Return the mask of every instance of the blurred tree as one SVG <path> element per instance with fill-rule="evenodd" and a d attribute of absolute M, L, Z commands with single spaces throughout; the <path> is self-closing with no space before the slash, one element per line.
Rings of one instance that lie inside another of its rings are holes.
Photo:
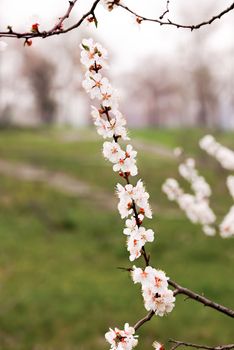
<path fill-rule="evenodd" d="M 8 104 L 7 103 L 0 111 L 0 128 L 7 128 L 11 127 L 12 123 L 12 114 L 13 116 L 12 106 Z"/>
<path fill-rule="evenodd" d="M 154 126 L 161 126 L 167 124 L 173 117 L 174 121 L 178 117 L 179 120 L 178 110 L 180 103 L 180 85 L 179 85 L 175 75 L 179 70 L 174 67 L 170 67 L 166 62 L 159 59 L 155 59 L 155 57 L 149 57 L 140 64 L 145 68 L 137 72 L 132 72 L 126 80 L 125 78 L 126 91 L 128 92 L 127 105 L 130 105 L 134 112 L 138 114 L 140 118 L 144 118 L 143 123 Z M 129 112 L 130 116 L 131 112 Z"/>
<path fill-rule="evenodd" d="M 32 89 L 35 95 L 38 112 L 38 114 L 40 121 L 46 124 L 51 124 L 55 121 L 56 115 L 56 108 L 57 104 L 52 94 L 53 85 L 53 81 L 55 73 L 55 67 L 53 63 L 42 55 L 37 52 L 31 51 L 25 51 L 25 63 L 23 67 L 23 72 L 29 81 Z"/>

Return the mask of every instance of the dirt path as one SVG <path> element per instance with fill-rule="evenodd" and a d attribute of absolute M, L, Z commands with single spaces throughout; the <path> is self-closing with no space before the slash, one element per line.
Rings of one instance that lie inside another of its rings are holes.
<path fill-rule="evenodd" d="M 142 151 L 157 155 L 158 156 L 164 157 L 172 159 L 175 158 L 173 152 L 173 150 L 165 146 L 159 144 L 155 144 L 142 140 L 138 138 L 138 139 L 131 140 L 131 144 L 139 151 Z M 68 132 L 58 139 L 61 141 L 67 143 L 67 142 L 88 141 L 95 142 L 101 139 L 100 138 L 95 132 L 90 132 L 89 134 L 85 135 L 80 134 L 76 132 Z"/>
<path fill-rule="evenodd" d="M 78 179 L 64 173 L 60 172 L 55 172 L 49 171 L 43 168 L 36 167 L 25 163 L 12 162 L 5 160 L 0 160 L 0 174 L 18 179 L 24 181 L 31 181 L 44 183 L 50 187 L 55 189 L 63 193 L 73 196 L 89 198 L 97 201 L 99 205 L 105 209 L 112 210 L 116 210 L 117 200 L 115 197 L 104 191 L 100 188 L 98 188 Z"/>
<path fill-rule="evenodd" d="M 71 196 L 87 198 L 97 203 L 97 205 L 106 210 L 116 211 L 118 201 L 114 193 L 114 187 L 113 189 L 113 193 L 109 193 L 101 188 L 92 185 L 84 181 L 78 179 L 62 172 L 50 171 L 46 169 L 37 167 L 26 163 L 9 161 L 0 159 L 0 175 L 16 178 L 17 180 L 37 182 L 43 183 L 52 188 L 60 192 Z M 152 209 L 156 212 L 158 208 L 155 204 L 151 203 L 152 205 Z"/>
<path fill-rule="evenodd" d="M 175 159 L 175 157 L 173 153 L 173 150 L 164 146 L 158 144 L 154 144 L 137 139 L 133 140 L 132 140 L 131 144 L 139 151 L 149 152 L 149 153 L 166 158 Z"/>

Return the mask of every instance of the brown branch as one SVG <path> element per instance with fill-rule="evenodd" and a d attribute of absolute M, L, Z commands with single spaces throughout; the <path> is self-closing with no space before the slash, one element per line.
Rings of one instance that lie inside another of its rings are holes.
<path fill-rule="evenodd" d="M 169 341 L 170 343 L 174 343 L 175 345 L 171 347 L 171 350 L 174 350 L 180 346 L 192 347 L 195 348 L 199 349 L 214 350 L 229 350 L 234 348 L 234 344 L 220 345 L 212 347 L 213 346 L 200 345 L 183 341 L 179 341 L 171 339 Z"/>
<path fill-rule="evenodd" d="M 234 311 L 220 304 L 214 302 L 209 299 L 202 296 L 186 288 L 182 287 L 175 282 L 170 280 L 169 279 L 168 283 L 175 288 L 176 288 L 173 293 L 174 295 L 183 294 L 196 301 L 201 303 L 205 306 L 211 307 L 212 308 L 233 318 L 234 316 Z M 139 328 L 153 317 L 155 313 L 154 311 L 150 311 L 146 316 L 139 320 L 138 320 L 134 326 L 135 330 Z M 203 349 L 207 349 L 214 350 L 212 349 L 218 350 L 231 349 L 232 347 L 227 349 L 224 345 L 224 348 L 215 347 L 217 348 L 209 347 Z M 124 269 L 127 271 L 131 271 L 133 269 Z"/>
<path fill-rule="evenodd" d="M 207 306 L 227 315 L 228 316 L 234 318 L 234 310 L 233 310 L 215 302 L 201 295 L 181 286 L 177 283 L 169 279 L 168 284 L 175 288 L 173 292 L 174 297 L 175 295 L 182 294 L 187 296 L 187 297 L 192 299 L 198 302 L 204 304 L 202 305 Z M 148 314 L 141 319 L 137 321 L 134 327 L 136 331 L 139 328 L 153 317 L 155 313 L 154 311 L 150 311 Z M 131 268 L 127 268 L 119 267 L 119 269 L 129 272 L 133 271 L 133 269 Z M 223 350 L 227 348 L 223 347 L 225 348 L 210 348 L 208 347 L 207 349 Z M 147 257 L 147 253 L 145 253 L 146 255 Z"/>
<path fill-rule="evenodd" d="M 166 9 L 163 13 L 159 18 L 161 21 L 167 13 L 169 13 L 170 10 L 169 9 L 170 0 L 167 0 L 166 7 Z"/>
<path fill-rule="evenodd" d="M 65 14 L 60 19 L 58 23 L 51 29 L 47 31 L 41 31 L 37 30 L 32 32 L 18 32 L 14 31 L 12 26 L 8 26 L 8 31 L 0 31 L 0 37 L 15 38 L 28 40 L 34 38 L 45 38 L 50 37 L 56 35 L 64 34 L 73 30 L 79 27 L 83 22 L 86 19 L 91 15 L 94 20 L 95 24 L 97 24 L 96 16 L 94 12 L 100 0 L 94 1 L 92 7 L 87 13 L 83 15 L 81 19 L 74 24 L 67 28 L 63 30 L 62 26 L 64 22 L 70 15 L 77 1 L 77 0 L 69 1 L 69 6 Z M 204 26 L 212 23 L 216 20 L 219 19 L 229 12 L 234 10 L 234 2 L 227 8 L 216 15 L 205 21 L 197 24 L 187 25 L 182 24 L 174 22 L 169 19 L 163 20 L 164 16 L 169 12 L 169 4 L 170 0 L 167 0 L 167 5 L 166 9 L 162 15 L 158 19 L 148 18 L 140 15 L 135 12 L 128 7 L 124 5 L 119 2 L 115 2 L 115 5 L 120 7 L 135 16 L 139 23 L 143 21 L 147 21 L 154 22 L 160 25 L 167 25 L 174 26 L 177 28 L 189 29 L 191 30 L 198 29 Z"/>
<path fill-rule="evenodd" d="M 133 15 L 141 21 L 147 21 L 156 23 L 160 25 L 167 25 L 174 26 L 177 28 L 189 29 L 191 30 L 198 29 L 206 25 L 212 24 L 215 20 L 219 19 L 226 14 L 231 11 L 234 10 L 234 1 L 230 6 L 216 15 L 205 21 L 197 24 L 187 25 L 182 24 L 174 22 L 169 19 L 166 21 L 164 21 L 160 19 L 148 18 L 140 15 L 135 12 L 128 7 L 120 3 L 116 3 L 116 5 L 120 7 Z M 164 13 L 163 15 L 162 19 L 164 17 Z"/>
<path fill-rule="evenodd" d="M 69 7 L 67 11 L 63 17 L 62 16 L 60 20 L 51 30 L 47 31 L 25 32 L 21 33 L 19 32 L 15 32 L 11 26 L 8 27 L 8 31 L 2 32 L 0 32 L 0 37 L 16 38 L 20 39 L 22 38 L 26 40 L 34 38 L 45 38 L 50 37 L 56 35 L 64 34 L 73 30 L 77 28 L 82 24 L 84 20 L 90 16 L 90 15 L 96 18 L 94 12 L 100 0 L 96 0 L 93 4 L 89 11 L 83 15 L 79 21 L 69 27 L 65 29 L 58 29 L 59 23 L 63 24 L 64 20 L 69 17 L 72 10 L 77 0 L 75 1 L 76 0 L 69 2 Z"/>
<path fill-rule="evenodd" d="M 135 331 L 139 328 L 145 323 L 148 321 L 150 321 L 152 317 L 153 317 L 155 313 L 154 311 L 150 311 L 146 316 L 138 321 L 137 322 L 134 326 Z"/>
<path fill-rule="evenodd" d="M 52 32 L 53 32 L 57 30 L 61 30 L 63 26 L 64 21 L 69 18 L 71 12 L 77 1 L 78 0 L 73 0 L 75 1 L 69 1 L 69 6 L 67 11 L 64 16 L 60 17 L 59 22 L 49 31 Z"/>
<path fill-rule="evenodd" d="M 175 288 L 174 295 L 182 294 L 196 301 L 201 303 L 205 306 L 212 308 L 233 318 L 234 318 L 234 310 L 233 310 L 215 302 L 214 302 L 207 298 L 192 291 L 187 288 L 181 286 L 177 283 L 171 280 L 168 281 L 169 285 L 170 285 Z"/>

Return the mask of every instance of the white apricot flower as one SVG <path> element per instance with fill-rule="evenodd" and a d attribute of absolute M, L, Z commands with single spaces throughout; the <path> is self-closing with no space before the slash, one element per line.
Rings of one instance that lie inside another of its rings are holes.
<path fill-rule="evenodd" d="M 234 176 L 230 176 L 232 175 L 228 176 L 227 181 L 227 185 L 229 192 L 234 200 Z"/>
<path fill-rule="evenodd" d="M 168 289 L 168 278 L 163 271 L 154 269 L 150 266 L 148 266 L 143 270 L 134 266 L 131 273 L 134 283 L 140 283 L 142 287 L 142 294 L 144 301 L 145 308 L 149 311 L 152 310 L 154 311 L 156 315 L 162 316 L 167 313 L 171 312 L 174 307 L 175 298 L 172 291 Z"/>
<path fill-rule="evenodd" d="M 156 341 L 154 341 L 152 345 L 155 350 L 165 350 L 164 346 L 162 346 L 164 345 Z"/>
<path fill-rule="evenodd" d="M 201 148 L 214 157 L 218 160 L 222 167 L 228 170 L 234 170 L 234 151 L 233 151 L 219 143 L 218 143 L 212 135 L 206 135 L 200 140 L 199 144 Z"/>
<path fill-rule="evenodd" d="M 234 206 L 232 206 L 229 211 L 227 215 L 224 218 L 221 224 L 220 225 L 220 234 L 222 238 L 228 238 L 234 236 Z"/>
<path fill-rule="evenodd" d="M 93 39 L 89 38 L 91 39 L 83 39 L 81 45 L 80 43 L 81 50 L 82 48 L 81 55 L 81 63 L 87 67 L 88 69 L 92 66 L 96 64 L 106 68 L 106 61 L 105 61 L 108 57 L 107 50 L 102 47 L 99 43 L 94 43 Z"/>
<path fill-rule="evenodd" d="M 121 159 L 125 157 L 125 153 L 121 148 L 118 143 L 114 141 L 110 142 L 105 141 L 103 145 L 103 153 L 104 157 L 112 163 L 116 163 Z"/>
<path fill-rule="evenodd" d="M 103 95 L 110 85 L 108 79 L 104 77 L 102 77 L 100 73 L 95 73 L 87 72 L 85 76 L 86 77 L 84 81 L 82 83 L 83 88 L 90 94 L 91 99 L 97 98 L 100 100 L 101 100 Z"/>
<path fill-rule="evenodd" d="M 133 176 L 137 175 L 138 172 L 136 164 L 136 159 L 137 152 L 132 149 L 134 148 L 130 145 L 127 145 L 125 153 L 125 155 L 121 158 L 118 161 L 113 167 L 113 170 L 116 171 L 125 173 L 129 173 L 132 177 Z"/>
<path fill-rule="evenodd" d="M 109 332 L 105 333 L 105 338 L 107 341 L 111 346 L 111 350 L 130 350 L 134 348 L 138 343 L 138 339 L 136 338 L 139 337 L 135 335 L 135 330 L 132 326 L 131 328 L 128 323 L 125 323 L 124 330 L 121 330 L 117 328 L 111 329 L 110 327 Z"/>

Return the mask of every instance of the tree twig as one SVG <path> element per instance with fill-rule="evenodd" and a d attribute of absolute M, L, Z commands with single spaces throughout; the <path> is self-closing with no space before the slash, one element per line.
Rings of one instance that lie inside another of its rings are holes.
<path fill-rule="evenodd" d="M 212 24 L 215 20 L 219 19 L 226 14 L 231 11 L 234 10 L 234 1 L 230 6 L 216 15 L 205 21 L 201 22 L 197 24 L 193 24 L 187 25 L 174 22 L 169 19 L 165 21 L 162 20 L 165 14 L 162 15 L 162 19 L 149 18 L 136 13 L 136 12 L 132 10 L 128 7 L 120 3 L 117 3 L 116 6 L 118 6 L 130 13 L 142 21 L 147 21 L 156 23 L 160 25 L 166 25 L 173 26 L 177 28 L 189 29 L 191 30 L 198 29 L 206 25 L 208 25 Z M 168 13 L 169 11 L 165 12 Z"/>
<path fill-rule="evenodd" d="M 211 300 L 192 291 L 179 285 L 179 284 L 169 279 L 168 283 L 175 288 L 173 293 L 174 295 L 175 296 L 179 294 L 183 294 L 192 299 L 198 302 L 204 304 L 202 305 L 207 306 L 227 315 L 228 316 L 233 318 L 234 316 L 234 310 L 233 310 L 215 302 L 211 301 Z M 154 311 L 150 311 L 147 315 L 142 318 L 142 319 L 138 320 L 134 326 L 135 330 L 139 328 L 153 317 L 155 313 Z M 217 348 L 209 347 L 204 347 L 204 349 L 219 350 L 232 349 L 232 347 L 228 348 L 227 349 L 224 345 L 224 348 L 215 347 Z M 132 271 L 132 268 L 120 268 L 128 272 Z M 170 349 L 173 350 L 175 349 Z"/>
<path fill-rule="evenodd" d="M 182 346 L 191 347 L 199 349 L 214 350 L 229 350 L 234 348 L 234 344 L 221 345 L 215 346 L 209 346 L 198 344 L 191 343 L 183 341 L 173 340 L 175 339 L 170 339 L 169 342 L 175 344 L 175 345 L 171 347 L 171 350 L 174 350 L 180 346 Z"/>
<path fill-rule="evenodd" d="M 150 321 L 152 317 L 153 317 L 155 313 L 154 311 L 150 311 L 147 315 L 135 323 L 137 324 L 134 325 L 134 329 L 136 330 L 142 326 L 142 325 L 148 321 Z"/>
<path fill-rule="evenodd" d="M 73 0 L 75 1 L 69 1 L 69 6 L 67 12 L 63 15 L 65 16 L 60 17 L 59 22 L 48 32 L 53 32 L 57 30 L 61 30 L 63 26 L 63 21 L 64 23 L 65 19 L 68 19 L 72 10 L 75 5 L 77 1 L 78 0 Z"/>
<path fill-rule="evenodd" d="M 161 21 L 167 13 L 169 13 L 170 10 L 169 9 L 170 0 L 167 0 L 166 7 L 166 9 L 163 13 L 159 18 Z"/>
<path fill-rule="evenodd" d="M 87 18 L 91 15 L 96 18 L 94 12 L 100 0 L 95 0 L 92 6 L 89 11 L 82 16 L 81 19 L 74 24 L 69 27 L 65 29 L 61 28 L 62 25 L 65 19 L 69 17 L 71 12 L 74 7 L 77 0 L 76 1 L 75 0 L 69 2 L 69 7 L 64 16 L 61 17 L 59 22 L 51 29 L 47 31 L 24 32 L 20 33 L 21 32 L 16 32 L 14 31 L 12 26 L 8 26 L 8 31 L 0 31 L 0 37 L 16 38 L 20 39 L 22 38 L 26 40 L 34 38 L 45 38 L 50 37 L 56 35 L 64 34 L 73 30 L 79 27 L 84 21 Z M 60 23 L 60 27 L 59 29 L 59 25 Z"/>
<path fill-rule="evenodd" d="M 234 310 L 233 310 L 215 302 L 199 294 L 194 292 L 187 288 L 181 286 L 177 283 L 171 280 L 168 281 L 169 285 L 170 285 L 175 288 L 174 295 L 182 294 L 187 296 L 192 299 L 203 304 L 203 305 L 214 309 L 233 318 L 234 318 Z"/>
<path fill-rule="evenodd" d="M 78 0 L 69 1 L 69 6 L 66 12 L 60 19 L 58 23 L 51 29 L 47 31 L 19 32 L 14 31 L 12 26 L 8 26 L 8 31 L 0 31 L 0 37 L 16 38 L 20 39 L 22 38 L 26 40 L 34 38 L 45 38 L 50 37 L 56 35 L 64 34 L 73 30 L 79 27 L 87 17 L 91 16 L 95 19 L 95 23 L 97 23 L 95 14 L 94 12 L 98 4 L 102 0 L 95 0 L 91 8 L 87 13 L 83 15 L 81 19 L 74 24 L 67 28 L 63 30 L 62 26 L 64 22 L 70 15 L 77 1 Z M 201 22 L 197 24 L 191 24 L 187 25 L 179 23 L 174 22 L 169 19 L 163 20 L 165 15 L 169 12 L 169 6 L 170 0 L 167 0 L 167 5 L 166 9 L 159 19 L 155 18 L 149 18 L 140 15 L 135 12 L 128 7 L 124 5 L 120 2 L 116 2 L 115 5 L 125 10 L 135 16 L 140 22 L 144 21 L 148 21 L 156 23 L 160 25 L 168 25 L 173 26 L 177 28 L 189 29 L 191 30 L 198 29 L 204 26 L 212 24 L 213 22 L 222 17 L 234 9 L 234 2 L 228 7 L 216 15 L 205 21 Z"/>

